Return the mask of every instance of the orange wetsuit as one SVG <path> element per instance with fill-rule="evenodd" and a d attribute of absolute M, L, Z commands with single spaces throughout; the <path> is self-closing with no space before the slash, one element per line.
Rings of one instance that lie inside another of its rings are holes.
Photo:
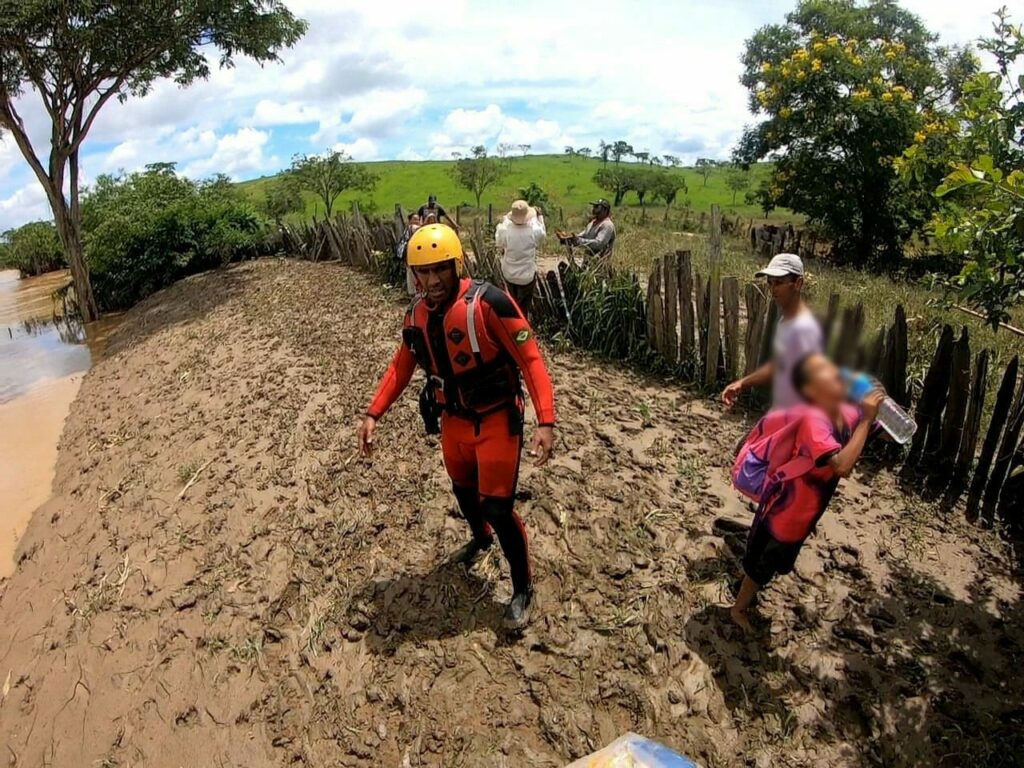
<path fill-rule="evenodd" d="M 523 437 L 520 373 L 524 379 L 540 425 L 554 426 L 555 418 L 552 384 L 532 331 L 515 302 L 503 291 L 485 282 L 461 279 L 454 299 L 443 307 L 433 308 L 417 297 L 405 315 L 402 341 L 366 413 L 379 420 L 404 390 L 418 365 L 427 372 L 427 384 L 441 409 L 441 433 L 444 462 L 462 511 L 478 542 L 488 546 L 494 530 L 510 563 L 515 591 L 528 587 L 530 579 L 525 530 L 512 505 L 517 482 Z"/>

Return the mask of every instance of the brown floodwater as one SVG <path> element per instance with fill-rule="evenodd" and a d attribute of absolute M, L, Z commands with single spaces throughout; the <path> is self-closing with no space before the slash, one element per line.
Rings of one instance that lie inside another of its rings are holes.
<path fill-rule="evenodd" d="M 34 510 L 46 501 L 51 493 L 59 438 L 66 418 L 85 372 L 90 366 L 110 326 L 109 321 L 88 329 L 75 320 L 55 318 L 53 292 L 70 282 L 68 272 L 57 272 L 20 280 L 17 271 L 0 271 L 0 578 L 13 572 L 15 547 Z"/>

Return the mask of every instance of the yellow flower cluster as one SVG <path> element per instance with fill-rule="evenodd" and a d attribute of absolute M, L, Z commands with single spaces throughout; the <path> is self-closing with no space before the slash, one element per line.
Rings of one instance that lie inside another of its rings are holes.
<path fill-rule="evenodd" d="M 816 59 L 812 61 L 811 67 L 812 71 L 816 72 L 821 71 L 823 65 L 821 59 Z"/>
<path fill-rule="evenodd" d="M 871 93 L 870 90 L 862 88 L 853 92 L 852 97 L 857 100 L 865 100 L 871 97 Z"/>
<path fill-rule="evenodd" d="M 764 73 L 768 73 L 772 71 L 772 66 L 770 62 L 765 62 L 762 64 L 761 71 Z"/>
<path fill-rule="evenodd" d="M 882 102 L 892 102 L 894 97 L 892 93 L 886 90 L 881 96 Z"/>
<path fill-rule="evenodd" d="M 780 118 L 787 119 L 792 116 L 793 110 L 789 107 L 783 107 L 779 111 Z"/>

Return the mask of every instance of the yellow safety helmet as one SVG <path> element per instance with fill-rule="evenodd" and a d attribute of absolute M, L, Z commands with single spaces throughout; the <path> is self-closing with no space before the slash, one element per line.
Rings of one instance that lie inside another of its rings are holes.
<path fill-rule="evenodd" d="M 412 268 L 432 265 L 451 260 L 455 261 L 456 274 L 463 275 L 464 255 L 462 245 L 457 233 L 449 226 L 442 224 L 430 224 L 421 227 L 415 231 L 408 242 L 407 251 L 407 263 Z"/>

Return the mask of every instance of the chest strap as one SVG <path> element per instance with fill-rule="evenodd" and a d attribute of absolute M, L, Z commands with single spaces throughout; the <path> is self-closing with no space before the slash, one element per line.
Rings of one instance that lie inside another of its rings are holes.
<path fill-rule="evenodd" d="M 481 366 L 483 362 L 476 325 L 476 311 L 479 303 L 480 297 L 486 287 L 486 283 L 482 281 L 474 281 L 470 288 L 466 292 L 464 299 L 468 305 L 467 312 L 467 330 L 472 352 L 476 360 L 477 365 Z"/>

